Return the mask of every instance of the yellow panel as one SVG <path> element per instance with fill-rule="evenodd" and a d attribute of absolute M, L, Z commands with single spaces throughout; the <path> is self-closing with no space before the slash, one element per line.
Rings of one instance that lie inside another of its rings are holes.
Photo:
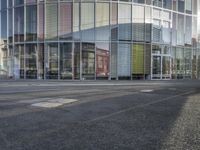
<path fill-rule="evenodd" d="M 138 44 L 133 44 L 132 49 L 132 64 L 133 62 L 132 69 L 132 73 L 135 74 L 144 74 L 144 45 Z"/>

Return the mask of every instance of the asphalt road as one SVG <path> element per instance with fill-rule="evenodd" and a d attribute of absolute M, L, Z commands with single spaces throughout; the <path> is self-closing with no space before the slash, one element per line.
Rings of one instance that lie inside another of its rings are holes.
<path fill-rule="evenodd" d="M 0 150 L 200 150 L 200 81 L 183 80 L 177 81 L 81 81 L 33 81 L 0 81 Z M 75 102 L 67 103 L 68 100 L 73 100 Z M 58 103 L 58 106 L 51 106 Z"/>

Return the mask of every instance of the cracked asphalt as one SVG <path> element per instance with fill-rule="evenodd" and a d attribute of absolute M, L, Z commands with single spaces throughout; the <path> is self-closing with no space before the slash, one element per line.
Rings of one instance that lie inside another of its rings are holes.
<path fill-rule="evenodd" d="M 200 150 L 200 81 L 194 80 L 149 81 L 59 81 L 20 80 L 16 81 L 0 81 L 0 150 Z M 75 99 L 75 102 L 52 108 L 36 107 L 31 105 L 40 102 L 48 102 L 49 99 L 53 100 L 60 99 Z"/>

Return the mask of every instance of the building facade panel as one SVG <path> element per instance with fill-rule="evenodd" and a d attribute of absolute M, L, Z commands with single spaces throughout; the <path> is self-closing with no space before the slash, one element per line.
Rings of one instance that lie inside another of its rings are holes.
<path fill-rule="evenodd" d="M 195 79 L 200 78 L 200 26 L 200 6 L 200 2 L 191 0 L 151 0 L 113 1 L 73 0 L 0 0 L 0 79 L 39 79 L 88 80 L 86 79 L 96 80 L 100 79 L 111 80 L 126 79 L 130 80 L 135 79 Z"/>

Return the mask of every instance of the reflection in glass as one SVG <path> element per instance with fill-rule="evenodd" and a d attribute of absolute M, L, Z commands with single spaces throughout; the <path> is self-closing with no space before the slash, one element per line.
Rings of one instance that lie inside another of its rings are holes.
<path fill-rule="evenodd" d="M 145 26 L 144 17 L 144 7 L 142 6 L 134 6 L 133 4 L 132 17 L 133 25 L 132 29 L 133 27 L 133 31 L 132 35 L 133 41 L 144 41 Z"/>
<path fill-rule="evenodd" d="M 74 74 L 74 79 L 80 79 L 80 55 L 81 57 L 80 52 L 80 43 L 74 43 L 74 69 L 73 67 L 74 71 L 73 70 Z"/>
<path fill-rule="evenodd" d="M 184 63 L 184 49 L 182 48 L 177 47 L 176 50 L 176 63 L 177 75 L 177 79 L 183 79 L 184 77 L 185 64 Z"/>
<path fill-rule="evenodd" d="M 32 5 L 30 6 L 26 6 L 26 40 L 29 41 L 36 41 L 37 39 L 37 5 Z"/>
<path fill-rule="evenodd" d="M 13 9 L 8 9 L 8 37 L 9 43 L 12 43 L 13 41 Z"/>
<path fill-rule="evenodd" d="M 118 7 L 118 14 L 119 32 L 118 36 L 119 34 L 119 40 L 125 41 L 127 40 L 131 40 L 131 32 L 132 34 L 131 27 L 131 5 L 125 4 L 119 4 Z"/>
<path fill-rule="evenodd" d="M 45 24 L 46 28 L 46 32 L 45 39 L 48 40 L 56 40 L 58 36 L 58 11 L 57 4 L 55 3 L 47 3 L 46 6 L 46 21 L 45 19 L 46 23 Z"/>
<path fill-rule="evenodd" d="M 14 10 L 15 17 L 14 18 L 14 32 L 15 42 L 20 42 L 24 41 L 24 8 L 23 6 L 21 7 L 16 7 Z"/>
<path fill-rule="evenodd" d="M 72 3 L 62 3 L 60 6 L 60 14 L 59 25 L 60 23 L 59 32 L 59 36 L 61 40 L 71 40 L 72 38 Z"/>
<path fill-rule="evenodd" d="M 82 78 L 85 79 L 94 79 L 95 71 L 95 47 L 93 43 L 82 43 Z"/>
<path fill-rule="evenodd" d="M 103 40 L 108 41 L 109 39 L 109 3 L 96 3 L 96 18 L 95 16 L 96 20 L 96 40 Z"/>
<path fill-rule="evenodd" d="M 38 44 L 38 79 L 44 79 L 44 44 Z"/>
<path fill-rule="evenodd" d="M 99 78 L 106 78 L 104 77 L 108 78 L 109 77 L 110 61 L 109 43 L 96 43 L 96 76 Z"/>
<path fill-rule="evenodd" d="M 118 49 L 118 44 L 114 42 L 112 42 L 111 45 L 111 59 L 110 57 L 111 61 L 111 79 L 117 79 L 117 63 Z"/>
<path fill-rule="evenodd" d="M 117 25 L 118 21 L 118 17 L 117 13 L 118 15 L 117 10 L 117 3 L 112 3 L 111 8 L 111 40 L 116 41 L 118 38 L 118 26 Z"/>
<path fill-rule="evenodd" d="M 118 76 L 121 77 L 125 78 L 130 77 L 131 72 L 130 69 L 130 51 L 131 49 L 130 44 L 119 44 L 118 53 L 118 59 L 117 57 L 118 65 L 117 63 L 118 67 L 117 69 L 118 71 Z"/>
<path fill-rule="evenodd" d="M 153 60 L 151 61 L 153 61 L 152 65 L 153 63 L 153 73 L 152 71 L 153 75 L 153 79 L 160 79 L 161 75 L 161 56 L 153 56 Z"/>
<path fill-rule="evenodd" d="M 38 28 L 38 39 L 39 41 L 44 40 L 44 4 L 39 4 L 38 7 L 38 26 L 37 24 Z"/>
<path fill-rule="evenodd" d="M 82 36 L 82 40 L 85 41 L 94 41 L 94 3 L 82 3 L 81 6 L 81 24 Z"/>
<path fill-rule="evenodd" d="M 9 68 L 7 67 L 9 66 L 8 61 L 8 50 L 7 45 L 2 44 L 1 46 L 0 44 L 0 79 L 6 79 L 8 75 Z"/>
<path fill-rule="evenodd" d="M 49 79 L 58 79 L 58 44 L 56 43 L 50 43 L 48 44 L 47 45 L 47 49 L 48 51 L 47 55 L 48 53 L 47 58 L 48 58 L 47 63 L 45 67 L 46 67 L 46 78 Z"/>
<path fill-rule="evenodd" d="M 36 57 L 37 45 L 35 44 L 26 44 L 25 49 L 25 64 L 26 78 L 29 79 L 37 79 L 37 61 Z"/>
<path fill-rule="evenodd" d="M 63 79 L 72 79 L 72 72 L 73 74 L 72 69 L 72 43 L 60 43 L 60 78 Z"/>

